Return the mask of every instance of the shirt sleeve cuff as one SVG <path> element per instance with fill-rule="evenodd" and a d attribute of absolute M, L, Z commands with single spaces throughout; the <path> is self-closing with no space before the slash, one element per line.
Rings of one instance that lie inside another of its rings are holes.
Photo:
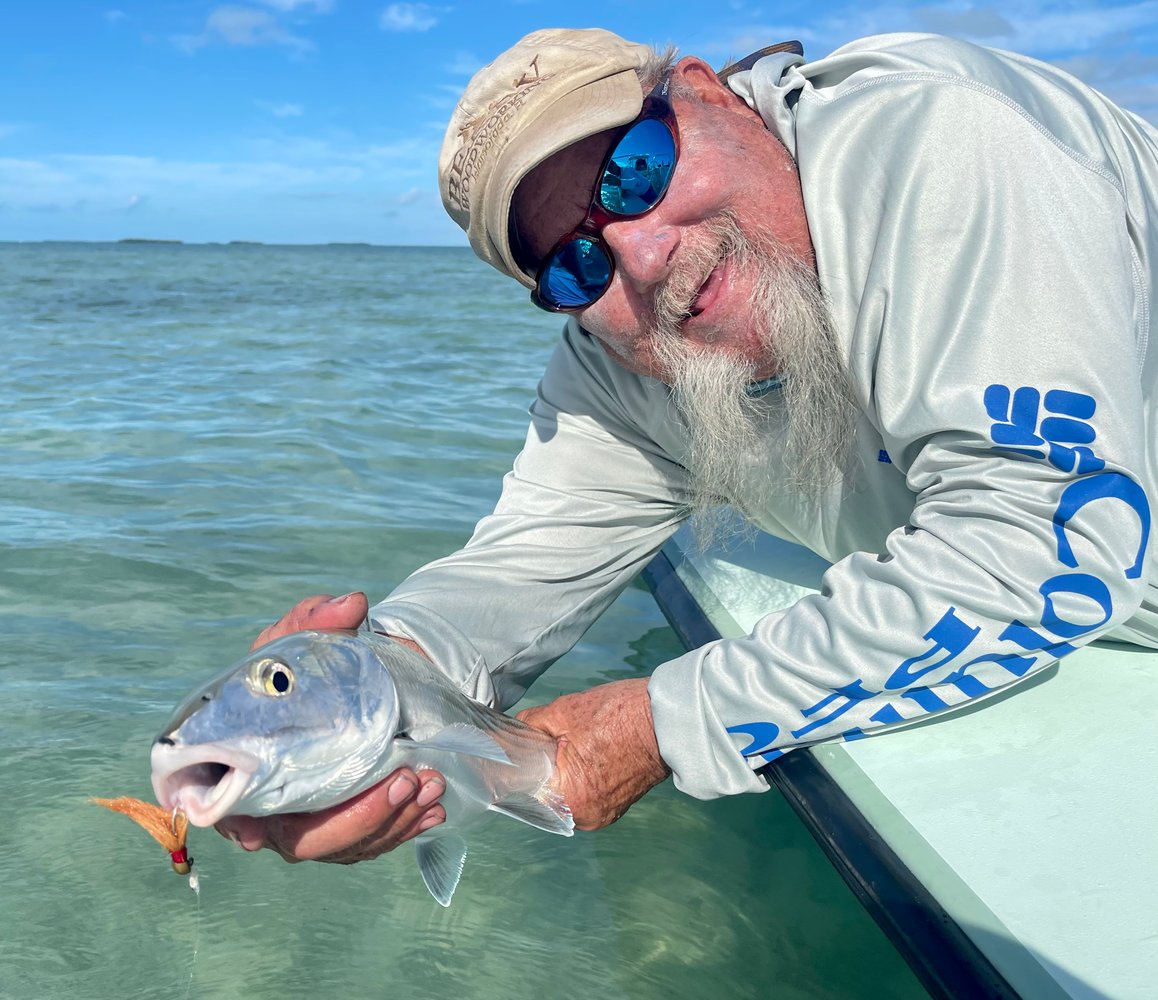
<path fill-rule="evenodd" d="M 769 784 L 740 753 L 702 688 L 702 666 L 705 656 L 722 643 L 712 643 L 659 666 L 648 683 L 654 727 L 661 756 L 672 772 L 675 786 L 683 792 L 697 798 L 708 799 L 739 793 L 767 791 Z"/>
<path fill-rule="evenodd" d="M 466 636 L 445 620 L 420 605 L 397 601 L 385 601 L 373 607 L 369 615 L 372 628 L 388 635 L 410 639 L 416 643 L 439 669 L 468 696 L 484 704 L 501 709 L 500 698 L 483 658 Z"/>

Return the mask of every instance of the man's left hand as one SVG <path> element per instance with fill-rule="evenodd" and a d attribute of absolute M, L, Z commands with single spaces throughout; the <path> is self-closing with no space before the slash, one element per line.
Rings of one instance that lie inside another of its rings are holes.
<path fill-rule="evenodd" d="M 646 678 L 611 682 L 585 691 L 565 695 L 546 705 L 528 708 L 518 714 L 519 719 L 558 738 L 554 787 L 569 805 L 577 828 L 584 830 L 596 830 L 617 821 L 635 801 L 671 774 L 660 756 L 652 722 Z"/>

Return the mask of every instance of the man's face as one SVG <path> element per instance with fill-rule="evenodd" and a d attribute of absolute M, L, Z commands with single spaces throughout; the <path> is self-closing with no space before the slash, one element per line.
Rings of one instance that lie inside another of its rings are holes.
<path fill-rule="evenodd" d="M 606 294 L 579 314 L 580 322 L 626 369 L 662 379 L 667 374 L 655 353 L 655 340 L 666 333 L 754 366 L 755 379 L 778 373 L 762 337 L 763 317 L 755 314 L 756 265 L 736 262 L 721 243 L 719 221 L 729 216 L 749 240 L 772 239 L 789 254 L 812 266 L 812 254 L 795 165 L 787 152 L 751 110 L 734 98 L 724 105 L 675 98 L 674 104 L 680 130 L 680 156 L 668 190 L 660 204 L 646 216 L 610 223 L 601 233 L 616 260 L 615 274 Z M 598 171 L 612 139 L 604 132 L 566 148 L 535 169 L 519 187 L 513 208 L 524 242 L 540 259 L 562 235 L 577 227 L 588 210 Z"/>
<path fill-rule="evenodd" d="M 606 225 L 601 234 L 616 260 L 615 276 L 603 296 L 579 314 L 580 322 L 620 364 L 632 371 L 666 381 L 687 428 L 689 486 L 692 510 L 709 515 L 722 497 L 754 519 L 786 490 L 816 497 L 843 478 L 855 421 L 855 404 L 831 321 L 819 286 L 795 163 L 757 115 L 720 85 L 708 66 L 697 59 L 684 59 L 674 73 L 702 99 L 673 101 L 680 129 L 680 156 L 665 197 L 650 214 Z M 523 241 L 539 259 L 588 212 L 597 174 L 613 138 L 605 132 L 567 148 L 533 171 L 518 188 L 513 208 Z M 748 395 L 753 381 L 782 375 L 781 390 L 762 399 Z M 771 459 L 769 433 L 779 438 L 781 458 Z"/>

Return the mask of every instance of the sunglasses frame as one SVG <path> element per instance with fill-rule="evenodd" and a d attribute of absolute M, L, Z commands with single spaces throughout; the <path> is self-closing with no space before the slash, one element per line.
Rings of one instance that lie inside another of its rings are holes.
<path fill-rule="evenodd" d="M 530 294 L 533 303 L 540 308 L 553 313 L 569 313 L 581 311 L 598 301 L 610 286 L 615 274 L 615 260 L 614 255 L 601 236 L 602 230 L 611 222 L 639 219 L 653 211 L 666 197 L 680 157 L 680 136 L 674 107 L 669 97 L 671 74 L 669 70 L 645 99 L 640 112 L 635 119 L 621 127 L 602 162 L 596 180 L 589 209 L 583 221 L 575 228 L 556 241 L 544 258 L 536 274 L 536 285 Z M 615 152 L 623 138 L 642 122 L 649 119 L 660 121 L 668 129 L 673 141 L 672 167 L 663 190 L 653 203 L 638 213 L 616 214 L 605 208 L 600 202 L 604 178 Z M 607 259 L 609 268 L 607 282 L 602 291 L 588 302 L 573 306 L 555 305 L 543 299 L 540 295 L 549 262 L 568 244 L 580 238 L 587 239 L 597 246 Z"/>

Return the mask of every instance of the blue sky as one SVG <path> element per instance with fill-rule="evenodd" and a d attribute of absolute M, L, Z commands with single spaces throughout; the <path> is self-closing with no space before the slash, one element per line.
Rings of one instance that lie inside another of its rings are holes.
<path fill-rule="evenodd" d="M 462 0 L 456 3 L 372 3 L 365 0 L 156 0 L 4 0 L 0 14 L 0 240 L 166 238 L 197 242 L 239 239 L 295 243 L 355 241 L 390 244 L 458 244 L 466 241 L 441 210 L 435 177 L 438 146 L 455 101 L 472 72 L 528 31 L 545 26 L 603 26 L 631 38 L 705 56 L 715 65 L 779 39 L 800 38 L 810 56 L 819 56 L 852 38 L 885 31 L 932 30 L 1016 50 L 1059 64 L 1158 124 L 1158 3 L 1017 2 L 985 7 L 961 2 L 783 4 L 739 0 L 546 3 L 535 0 Z"/>

